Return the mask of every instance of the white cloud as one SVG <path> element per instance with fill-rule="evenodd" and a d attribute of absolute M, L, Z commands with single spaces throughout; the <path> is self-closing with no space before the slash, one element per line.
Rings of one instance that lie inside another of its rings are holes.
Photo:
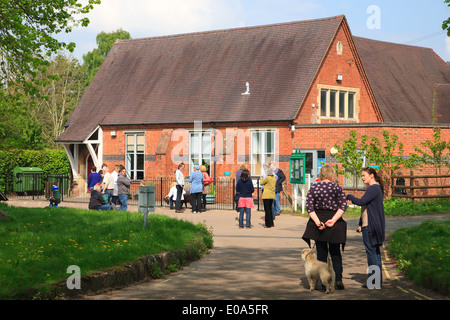
<path fill-rule="evenodd" d="M 89 27 L 74 28 L 70 34 L 59 34 L 57 38 L 66 42 L 76 42 L 76 47 L 74 53 L 74 57 L 82 61 L 82 55 L 97 47 L 96 40 L 97 34 L 103 31 L 112 32 L 121 28 L 130 33 L 132 38 L 141 38 L 211 30 L 238 27 L 244 26 L 244 7 L 240 0 L 114 0 L 102 0 L 100 5 L 96 5 L 92 11 L 86 16 L 90 21 Z M 88 0 L 81 0 L 82 4 Z"/>
<path fill-rule="evenodd" d="M 147 37 L 180 33 L 192 32 L 231 27 L 242 24 L 240 20 L 243 15 L 243 10 L 239 0 L 127 0 L 103 0 L 101 5 L 95 7 L 94 9 L 88 16 L 90 20 L 89 30 L 111 32 L 121 28 L 129 32 L 133 38 Z"/>

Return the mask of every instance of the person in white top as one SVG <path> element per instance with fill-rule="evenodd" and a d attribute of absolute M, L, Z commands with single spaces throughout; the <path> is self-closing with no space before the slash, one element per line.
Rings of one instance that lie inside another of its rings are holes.
<path fill-rule="evenodd" d="M 183 171 L 185 166 L 183 162 L 182 162 L 178 165 L 178 169 L 175 172 L 177 194 L 175 206 L 175 212 L 178 213 L 182 213 L 181 206 L 181 197 L 183 193 L 184 181 L 184 176 L 182 172 Z"/>
<path fill-rule="evenodd" d="M 114 167 L 114 171 L 111 174 L 114 180 L 114 184 L 112 196 L 112 201 L 114 204 L 115 205 L 117 204 L 118 194 L 118 187 L 117 182 L 119 175 L 119 169 L 120 169 L 119 165 L 115 165 Z"/>
<path fill-rule="evenodd" d="M 177 195 L 177 193 L 176 182 L 173 183 L 168 195 L 166 196 L 169 200 L 170 209 L 173 209 L 173 203 L 175 203 Z M 185 200 L 184 199 L 184 195 L 186 192 L 183 188 L 183 193 L 181 197 L 181 201 Z"/>

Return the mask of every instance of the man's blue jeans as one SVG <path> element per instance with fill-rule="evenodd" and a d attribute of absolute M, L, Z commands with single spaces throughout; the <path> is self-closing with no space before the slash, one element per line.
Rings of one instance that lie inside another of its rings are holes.
<path fill-rule="evenodd" d="M 274 221 L 275 219 L 275 215 L 276 213 L 280 213 L 281 210 L 280 205 L 280 193 L 275 193 L 275 198 L 273 202 L 272 209 L 272 213 Z"/>
<path fill-rule="evenodd" d="M 118 197 L 119 197 L 120 205 L 119 210 L 122 211 L 127 211 L 127 206 L 128 194 L 119 194 Z"/>
<path fill-rule="evenodd" d="M 107 211 L 111 210 L 111 206 L 108 204 L 104 204 L 106 205 L 102 205 L 95 209 L 98 210 Z"/>

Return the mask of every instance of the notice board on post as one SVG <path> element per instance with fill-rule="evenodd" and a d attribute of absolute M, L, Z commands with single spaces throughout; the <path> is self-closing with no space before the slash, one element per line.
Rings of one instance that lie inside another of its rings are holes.
<path fill-rule="evenodd" d="M 138 203 L 138 210 L 139 212 L 144 213 L 144 225 L 147 226 L 148 218 L 148 212 L 154 212 L 155 210 L 155 187 L 153 186 L 139 186 Z"/>

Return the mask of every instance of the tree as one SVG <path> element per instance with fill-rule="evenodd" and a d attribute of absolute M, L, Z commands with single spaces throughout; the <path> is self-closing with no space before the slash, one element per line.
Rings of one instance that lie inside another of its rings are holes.
<path fill-rule="evenodd" d="M 79 101 L 87 86 L 87 74 L 76 58 L 66 56 L 61 52 L 49 61 L 50 63 L 45 74 L 39 73 L 36 77 L 37 79 L 49 77 L 49 81 L 44 85 L 38 86 L 39 94 L 29 98 L 28 106 L 31 105 L 29 112 L 38 122 L 42 124 L 42 135 L 45 142 L 49 147 L 55 147 L 55 141 L 62 132 L 64 128 L 65 123 Z"/>
<path fill-rule="evenodd" d="M 28 80 L 33 78 L 48 65 L 47 58 L 58 51 L 64 49 L 74 52 L 75 43 L 66 43 L 55 39 L 54 35 L 64 32 L 69 34 L 74 27 L 80 25 L 84 27 L 89 24 L 88 18 L 75 19 L 78 14 L 86 14 L 93 9 L 95 4 L 100 4 L 100 0 L 88 0 L 86 5 L 81 4 L 82 0 L 0 0 L 0 36 L 1 40 L 0 51 L 0 86 L 9 86 L 13 83 L 20 85 L 25 92 L 36 92 L 36 83 Z"/>
<path fill-rule="evenodd" d="M 447 36 L 449 36 L 450 38 L 450 16 L 447 20 L 443 21 L 442 28 L 443 30 L 447 30 Z M 450 0 L 444 0 L 444 3 L 448 4 L 449 8 L 450 6 Z"/>
<path fill-rule="evenodd" d="M 418 147 L 414 147 L 416 153 L 414 156 L 423 161 L 423 163 L 431 165 L 434 167 L 435 173 L 436 175 L 440 175 L 447 174 L 449 170 L 450 166 L 446 158 L 450 156 L 450 142 L 443 141 L 441 138 L 441 128 L 436 126 L 433 130 L 433 135 L 432 140 L 427 140 L 421 144 L 424 149 Z M 445 184 L 446 178 L 436 178 L 437 183 Z"/>
<path fill-rule="evenodd" d="M 32 118 L 27 111 L 26 104 L 24 101 L 24 97 L 20 95 L 12 95 L 4 89 L 0 87 L 0 109 L 2 114 L 0 118 L 0 150 L 22 149 L 39 150 L 44 149 L 45 145 L 42 139 L 42 127 L 33 116 Z"/>
<path fill-rule="evenodd" d="M 390 176 L 394 174 L 394 172 L 402 167 L 411 168 L 417 165 L 416 159 L 406 159 L 403 155 L 403 143 L 401 142 L 396 134 L 391 134 L 386 130 L 382 130 L 383 140 L 382 144 L 377 137 L 371 137 L 371 141 L 366 148 L 367 152 L 366 155 L 368 162 L 379 166 L 381 170 L 387 171 Z"/>
<path fill-rule="evenodd" d="M 103 31 L 96 36 L 96 41 L 98 48 L 94 49 L 83 56 L 83 64 L 87 70 L 89 83 L 90 83 L 106 57 L 116 40 L 121 39 L 131 39 L 129 32 L 120 29 L 114 32 L 108 33 Z"/>
<path fill-rule="evenodd" d="M 349 139 L 343 141 L 342 146 L 335 144 L 332 150 L 332 154 L 336 159 L 337 161 L 341 163 L 344 170 L 340 170 L 340 169 L 336 167 L 337 172 L 341 174 L 348 178 L 352 178 L 353 182 L 353 187 L 356 188 L 359 180 L 361 176 L 361 172 L 364 164 L 364 155 L 366 146 L 367 136 L 362 136 L 362 142 L 358 145 L 357 132 L 353 130 L 351 130 Z"/>

